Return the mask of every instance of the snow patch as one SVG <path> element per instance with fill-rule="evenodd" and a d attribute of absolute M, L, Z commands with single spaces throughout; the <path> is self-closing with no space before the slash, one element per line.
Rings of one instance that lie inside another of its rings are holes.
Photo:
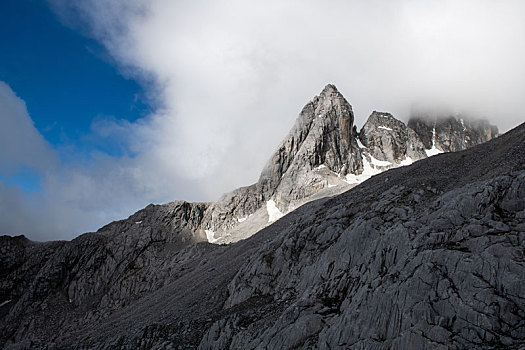
<path fill-rule="evenodd" d="M 135 224 L 140 224 L 143 222 L 141 221 L 136 221 Z"/>
<path fill-rule="evenodd" d="M 245 218 L 237 218 L 237 221 L 240 223 L 244 222 L 247 218 L 248 217 L 243 217 Z"/>
<path fill-rule="evenodd" d="M 7 300 L 5 301 L 1 303 L 0 302 L 0 307 L 1 307 L 9 303 L 10 301 L 11 303 L 11 300 Z"/>
<path fill-rule="evenodd" d="M 323 164 L 319 165 L 319 166 L 314 168 L 313 170 L 319 170 L 327 167 Z"/>
<path fill-rule="evenodd" d="M 370 155 L 371 160 L 371 164 L 375 165 L 376 166 L 390 166 L 393 164 L 387 161 L 382 161 L 377 159 Z"/>
<path fill-rule="evenodd" d="M 366 148 L 361 142 L 359 139 L 360 138 L 356 138 L 357 143 L 359 148 Z"/>
<path fill-rule="evenodd" d="M 436 130 L 434 126 L 433 130 L 432 143 L 432 148 L 427 150 L 426 148 L 425 151 L 426 155 L 427 153 L 427 157 L 430 157 L 444 152 L 435 146 L 436 134 Z"/>
<path fill-rule="evenodd" d="M 272 200 L 267 201 L 266 205 L 267 211 L 269 218 L 268 222 L 272 222 L 276 221 L 285 215 L 278 209 L 275 202 L 271 199 Z"/>
<path fill-rule="evenodd" d="M 392 168 L 400 166 L 406 166 L 411 164 L 414 162 L 412 158 L 408 157 L 408 156 L 398 164 L 379 160 L 370 155 L 370 162 L 363 154 L 362 158 L 363 164 L 363 171 L 360 175 L 351 174 L 347 174 L 344 180 L 350 184 L 359 184 L 367 180 L 373 176 L 381 173 L 386 170 L 385 167 L 388 166 Z M 443 151 L 437 150 L 441 153 Z"/>
<path fill-rule="evenodd" d="M 363 171 L 362 173 L 358 175 L 352 174 L 347 174 L 345 178 L 345 181 L 350 184 L 359 184 L 367 180 L 374 175 L 376 175 L 382 172 L 382 170 L 372 167 L 370 162 L 365 158 L 367 157 L 362 156 L 363 166 Z"/>
<path fill-rule="evenodd" d="M 328 188 L 336 187 L 338 185 L 332 184 L 328 184 Z"/>
<path fill-rule="evenodd" d="M 383 126 L 379 126 L 376 128 L 390 131 L 392 131 L 394 130 L 388 127 Z"/>
<path fill-rule="evenodd" d="M 205 230 L 206 236 L 209 243 L 214 243 L 219 239 L 217 239 L 213 236 L 215 235 L 214 231 L 210 230 Z"/>
<path fill-rule="evenodd" d="M 430 157 L 441 153 L 445 153 L 443 151 L 437 148 L 433 145 L 433 147 L 432 148 L 427 150 L 427 148 L 425 151 L 427 155 L 427 157 Z"/>
<path fill-rule="evenodd" d="M 404 160 L 399 163 L 400 166 L 407 166 L 412 164 L 413 163 L 413 159 L 407 156 Z"/>

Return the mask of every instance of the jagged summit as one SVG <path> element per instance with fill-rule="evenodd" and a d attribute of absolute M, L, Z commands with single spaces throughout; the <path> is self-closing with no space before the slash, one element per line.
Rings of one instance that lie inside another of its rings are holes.
<path fill-rule="evenodd" d="M 254 233 L 269 222 L 273 222 L 287 212 L 302 204 L 306 199 L 318 194 L 328 188 L 338 187 L 333 193 L 344 190 L 349 185 L 344 181 L 347 174 L 362 173 L 363 169 L 361 152 L 357 142 L 357 134 L 352 107 L 335 86 L 330 84 L 325 87 L 321 93 L 304 106 L 289 133 L 277 148 L 262 171 L 258 182 L 250 186 L 240 188 L 225 195 L 217 202 L 212 204 L 207 212 L 204 228 L 209 235 L 213 235 L 213 241 L 226 242 L 234 241 L 240 238 L 236 233 L 241 231 L 244 238 Z"/>
<path fill-rule="evenodd" d="M 321 92 L 320 95 L 321 96 L 325 94 L 331 94 L 333 93 L 338 94 L 342 96 L 335 85 L 335 84 L 330 83 L 326 85 Z"/>
<path fill-rule="evenodd" d="M 295 124 L 290 132 L 280 145 L 263 170 L 258 183 L 262 191 L 268 196 L 277 195 L 281 208 L 285 209 L 291 201 L 308 196 L 319 190 L 319 182 L 323 179 L 311 170 L 320 167 L 326 167 L 328 170 L 343 176 L 349 173 L 356 173 L 362 171 L 362 164 L 360 150 L 356 141 L 357 132 L 354 123 L 354 117 L 351 105 L 346 100 L 334 85 L 327 85 L 322 92 L 306 105 L 302 110 Z"/>
<path fill-rule="evenodd" d="M 198 226 L 198 237 L 206 237 L 210 243 L 228 243 L 237 241 L 248 237 L 275 220 L 308 201 L 318 198 L 336 195 L 361 183 L 372 176 L 389 169 L 410 164 L 426 157 L 456 148 L 446 147 L 447 143 L 459 144 L 466 148 L 491 138 L 495 133 L 485 133 L 486 137 L 470 137 L 471 142 L 467 143 L 455 133 L 446 133 L 446 128 L 437 128 L 437 139 L 445 141 L 425 143 L 428 127 L 422 121 L 418 122 L 415 130 L 398 120 L 391 113 L 374 111 L 359 132 L 354 124 L 353 108 L 333 84 L 329 84 L 316 96 L 303 107 L 289 133 L 280 144 L 262 171 L 258 182 L 252 185 L 240 188 L 224 195 L 216 202 L 208 205 Z M 458 120 L 465 126 L 464 134 L 480 132 L 470 130 L 474 122 L 468 124 Z"/>
<path fill-rule="evenodd" d="M 317 96 L 304 107 L 287 137 L 282 141 L 262 172 L 259 182 L 263 187 L 267 185 L 269 189 L 275 189 L 281 178 L 289 169 L 296 170 L 297 166 L 306 166 L 311 169 L 323 164 L 333 171 L 347 173 L 349 168 L 358 170 L 359 166 L 348 166 L 347 163 L 354 163 L 354 159 L 350 159 L 350 154 L 352 150 L 358 149 L 355 139 L 356 134 L 353 111 L 351 106 L 341 94 L 334 85 L 327 85 L 318 97 Z M 342 166 L 346 168 L 341 171 Z"/>

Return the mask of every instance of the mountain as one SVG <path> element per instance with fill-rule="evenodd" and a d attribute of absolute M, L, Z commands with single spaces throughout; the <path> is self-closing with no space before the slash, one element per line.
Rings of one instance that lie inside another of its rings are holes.
<path fill-rule="evenodd" d="M 468 134 L 473 143 L 457 142 L 455 133 L 437 126 L 438 121 L 426 121 L 432 128 L 431 142 L 424 141 L 425 127 L 410 128 L 417 116 L 406 125 L 387 113 L 374 112 L 359 132 L 355 128 L 352 107 L 331 84 L 304 107 L 294 127 L 270 159 L 256 184 L 235 190 L 214 203 L 189 203 L 182 201 L 149 206 L 126 219 L 108 224 L 95 233 L 86 233 L 69 242 L 33 242 L 24 237 L 0 236 L 0 344 L 6 348 L 204 348 L 369 348 L 388 349 L 517 347 L 525 342 L 525 261 L 524 256 L 525 206 L 525 124 L 488 142 L 468 148 L 480 140 Z M 498 132 L 487 123 L 462 122 L 490 139 Z M 428 158 L 428 154 L 446 151 L 443 134 L 464 150 Z"/>
<path fill-rule="evenodd" d="M 447 115 L 431 115 L 422 112 L 413 114 L 407 125 L 416 132 L 427 149 L 436 148 L 445 152 L 453 152 L 462 150 L 487 141 L 497 136 L 498 132 L 497 128 L 491 125 L 485 120 L 464 118 L 459 115 L 455 116 Z"/>
<path fill-rule="evenodd" d="M 359 133 L 355 124 L 352 107 L 334 85 L 327 85 L 321 93 L 304 106 L 293 127 L 266 164 L 257 183 L 234 191 L 225 195 L 217 202 L 210 205 L 203 226 L 212 243 L 231 243 L 248 237 L 278 218 L 310 200 L 342 193 L 372 176 L 390 168 L 402 166 L 438 153 L 463 150 L 498 136 L 497 128 L 483 120 L 473 120 L 441 115 L 431 117 L 414 114 L 409 120 L 409 125 L 417 125 L 416 129 L 411 128 L 388 113 L 373 112 Z M 425 143 L 426 130 L 422 125 L 437 126 L 436 142 Z M 461 127 L 461 131 L 450 132 L 441 121 L 455 120 Z M 451 140 L 456 145 L 453 149 L 441 140 Z"/>

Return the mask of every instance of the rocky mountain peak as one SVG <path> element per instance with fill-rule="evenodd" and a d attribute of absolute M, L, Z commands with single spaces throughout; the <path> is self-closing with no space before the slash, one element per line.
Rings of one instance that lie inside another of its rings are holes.
<path fill-rule="evenodd" d="M 275 196 L 280 200 L 279 207 L 285 209 L 291 200 L 305 197 L 314 193 L 326 185 L 318 183 L 323 180 L 313 170 L 321 167 L 340 175 L 358 172 L 362 169 L 360 150 L 356 141 L 357 132 L 354 123 L 354 114 L 351 106 L 334 85 L 327 85 L 319 95 L 313 98 L 302 110 L 290 132 L 273 155 L 262 172 L 258 184 L 267 197 Z"/>
<path fill-rule="evenodd" d="M 395 164 L 399 164 L 408 159 L 412 161 L 418 160 L 426 157 L 424 150 L 424 146 L 417 136 L 415 132 L 409 128 L 402 122 L 394 117 L 389 113 L 374 111 L 370 116 L 360 131 L 359 138 L 361 142 L 367 149 L 371 156 L 378 160 Z"/>
<path fill-rule="evenodd" d="M 272 156 L 263 170 L 257 183 L 250 186 L 240 188 L 224 195 L 218 202 L 211 204 L 206 213 L 203 227 L 207 235 L 213 235 L 213 242 L 235 241 L 242 237 L 246 237 L 254 233 L 263 226 L 275 220 L 304 202 L 313 195 L 321 195 L 322 191 L 328 188 L 341 191 L 345 188 L 345 174 L 362 172 L 362 156 L 356 140 L 357 134 L 352 107 L 334 85 L 329 84 L 322 91 L 303 107 L 293 127 Z"/>
<path fill-rule="evenodd" d="M 232 242 L 248 237 L 264 226 L 308 201 L 340 193 L 388 169 L 408 165 L 415 161 L 443 152 L 455 150 L 460 146 L 469 147 L 492 138 L 494 134 L 493 130 L 481 123 L 476 134 L 470 131 L 475 122 L 460 120 L 454 122 L 429 122 L 426 118 L 419 121 L 412 120 L 415 130 L 386 112 L 374 111 L 358 134 L 355 124 L 352 107 L 334 85 L 329 84 L 322 91 L 303 107 L 292 129 L 276 150 L 263 170 L 257 183 L 228 193 L 206 210 L 202 225 L 210 242 Z M 462 134 L 451 133 L 450 130 L 458 130 L 458 124 L 465 128 Z M 438 125 L 435 133 L 433 125 Z M 439 142 L 432 142 L 435 137 Z"/>
<path fill-rule="evenodd" d="M 351 147 L 352 140 L 357 134 L 354 124 L 354 117 L 352 107 L 334 85 L 328 84 L 323 90 L 317 99 L 317 104 L 316 113 L 319 118 L 325 119 L 327 118 L 334 122 L 338 122 L 341 136 L 347 147 Z"/>

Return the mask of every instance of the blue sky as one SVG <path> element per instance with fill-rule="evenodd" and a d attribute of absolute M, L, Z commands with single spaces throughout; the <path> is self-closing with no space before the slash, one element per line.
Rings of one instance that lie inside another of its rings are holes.
<path fill-rule="evenodd" d="M 525 3 L 521 0 L 421 0 L 319 0 L 254 2 L 237 0 L 196 1 L 150 0 L 4 0 L 0 2 L 0 234 L 24 234 L 34 240 L 69 239 L 129 215 L 151 203 L 163 203 L 174 200 L 210 201 L 235 188 L 254 183 L 274 150 L 292 126 L 301 108 L 329 83 L 335 84 L 354 108 L 356 126 L 361 127 L 373 110 L 389 112 L 406 122 L 414 105 L 437 107 L 488 119 L 504 132 L 525 120 L 525 57 Z"/>
<path fill-rule="evenodd" d="M 145 115 L 149 110 L 141 87 L 135 80 L 122 76 L 115 61 L 99 42 L 63 25 L 45 2 L 36 0 L 2 0 L 0 4 L 0 33 L 3 33 L 0 42 L 0 80 L 6 82 L 26 104 L 29 113 L 36 127 L 52 145 L 73 145 L 80 148 L 98 147 L 111 154 L 120 154 L 123 150 L 110 143 L 86 144 L 79 141 L 89 133 L 93 119 L 99 117 L 111 117 L 133 121 Z"/>

